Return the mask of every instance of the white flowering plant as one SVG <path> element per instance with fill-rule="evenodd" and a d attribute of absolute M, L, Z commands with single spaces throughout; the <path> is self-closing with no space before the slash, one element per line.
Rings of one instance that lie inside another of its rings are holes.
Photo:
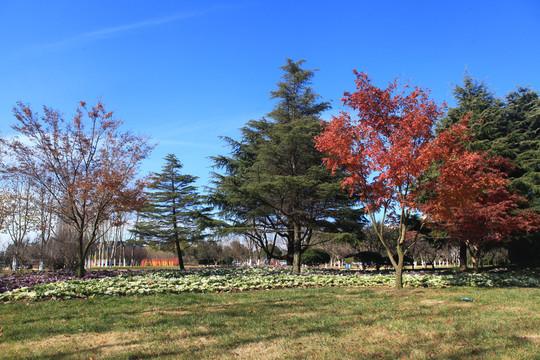
<path fill-rule="evenodd" d="M 185 272 L 176 270 L 141 272 L 119 272 L 117 276 L 83 279 L 74 279 L 18 288 L 0 293 L 0 301 L 84 298 L 99 296 L 121 296 L 191 292 L 226 292 L 283 288 L 344 286 L 365 287 L 383 286 L 393 287 L 395 279 L 393 273 L 366 273 L 350 271 L 327 271 L 306 269 L 302 275 L 292 275 L 290 268 L 280 267 L 241 267 L 198 269 Z M 476 274 L 466 273 L 429 273 L 415 272 L 402 275 L 404 286 L 411 287 L 439 287 L 460 286 L 491 287 L 540 287 L 540 275 L 538 270 L 530 269 L 518 271 L 494 271 Z"/>

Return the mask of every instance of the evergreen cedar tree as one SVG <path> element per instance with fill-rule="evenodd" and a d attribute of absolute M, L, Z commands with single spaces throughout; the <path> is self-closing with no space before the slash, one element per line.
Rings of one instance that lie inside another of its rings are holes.
<path fill-rule="evenodd" d="M 109 220 L 116 220 L 118 214 L 137 210 L 144 202 L 145 179 L 139 179 L 137 175 L 141 161 L 147 157 L 153 148 L 145 137 L 138 136 L 120 130 L 121 121 L 114 118 L 112 112 L 106 111 L 101 101 L 90 109 L 81 101 L 75 115 L 69 122 L 57 111 L 45 106 L 43 116 L 32 111 L 29 106 L 19 103 L 13 110 L 18 123 L 11 127 L 25 137 L 24 143 L 16 138 L 11 141 L 4 139 L 2 143 L 14 159 L 14 165 L 4 164 L 2 170 L 5 175 L 18 174 L 25 176 L 41 191 L 45 192 L 53 198 L 52 210 L 69 229 L 74 232 L 77 245 L 77 273 L 80 278 L 85 274 L 84 261 L 90 248 L 96 241 L 103 231 L 102 224 Z"/>
<path fill-rule="evenodd" d="M 532 209 L 519 209 L 528 201 L 509 189 L 508 175 L 515 168 L 509 160 L 499 156 L 491 157 L 485 152 L 469 150 L 465 147 L 472 142 L 474 134 L 470 132 L 469 118 L 467 117 L 441 133 L 422 156 L 426 163 L 426 167 L 433 166 L 436 176 L 427 179 L 422 183 L 423 200 L 419 207 L 424 213 L 429 215 L 433 228 L 440 230 L 450 238 L 458 240 L 467 246 L 472 258 L 475 270 L 479 269 L 481 258 L 486 247 L 492 243 L 510 240 L 515 235 L 536 231 L 540 226 L 540 216 Z"/>
<path fill-rule="evenodd" d="M 148 201 L 139 213 L 139 219 L 133 231 L 142 239 L 161 245 L 173 245 L 176 252 L 180 269 L 184 271 L 183 252 L 196 241 L 202 239 L 202 231 L 204 227 L 204 221 L 207 217 L 208 210 L 202 206 L 202 199 L 194 185 L 197 177 L 189 175 L 181 174 L 182 164 L 175 155 L 170 154 L 165 157 L 165 163 L 161 172 L 153 175 L 151 183 L 146 194 Z"/>
<path fill-rule="evenodd" d="M 296 62 L 287 58 L 287 63 L 282 68 L 284 74 L 275 91 L 271 92 L 271 98 L 277 100 L 276 106 L 265 118 L 250 121 L 241 130 L 243 135 L 239 141 L 225 138 L 232 150 L 230 156 L 220 156 L 212 158 L 217 168 L 224 170 L 223 174 L 215 173 L 211 193 L 212 203 L 219 209 L 221 218 L 227 220 L 221 231 L 243 234 L 259 245 L 269 257 L 281 257 L 276 250 L 277 238 L 285 239 L 287 246 L 284 258 L 293 265 L 293 273 L 300 273 L 301 255 L 323 233 L 330 238 L 341 232 L 353 233 L 363 225 L 362 212 L 354 207 L 357 201 L 349 197 L 341 191 L 342 173 L 333 174 L 321 165 L 323 156 L 315 147 L 314 136 L 320 132 L 320 114 L 329 108 L 329 102 L 319 101 L 319 96 L 309 87 L 314 71 L 301 68 L 303 60 Z"/>
<path fill-rule="evenodd" d="M 470 118 L 471 122 L 470 126 L 473 132 L 468 146 L 473 150 L 486 151 L 489 156 L 500 156 L 508 159 L 515 165 L 509 176 L 511 190 L 517 191 L 529 200 L 526 206 L 540 212 L 540 131 L 540 98 L 536 92 L 530 89 L 520 87 L 515 91 L 510 92 L 503 100 L 497 98 L 484 82 L 480 82 L 466 74 L 461 85 L 456 85 L 454 89 L 454 96 L 457 102 L 456 107 L 449 109 L 447 114 L 438 125 L 438 131 L 442 131 L 457 123 L 466 116 Z"/>
<path fill-rule="evenodd" d="M 461 208 L 464 215 L 489 204 L 492 211 L 498 210 L 497 214 L 507 213 L 508 217 L 495 217 L 495 213 L 483 223 L 477 222 L 476 236 L 483 228 L 487 232 L 473 247 L 481 242 L 502 240 L 507 234 L 492 235 L 496 228 L 490 224 L 495 220 L 508 219 L 508 226 L 512 217 L 517 220 L 513 211 L 521 199 L 507 191 L 504 173 L 496 168 L 500 159 L 489 160 L 485 154 L 466 150 L 463 146 L 464 132 L 467 128 L 466 120 L 436 137 L 432 130 L 443 109 L 430 100 L 426 91 L 416 87 L 405 93 L 410 88 L 407 84 L 402 91 L 397 91 L 397 81 L 391 82 L 385 90 L 374 86 L 366 74 L 356 72 L 356 93 L 344 93 L 343 104 L 351 109 L 353 115 L 346 112 L 323 124 L 324 130 L 316 139 L 317 149 L 328 154 L 324 162 L 333 172 L 343 168 L 348 175 L 342 182 L 343 188 L 363 202 L 377 236 L 383 245 L 396 272 L 396 288 L 402 288 L 402 277 L 408 229 L 415 211 L 423 211 L 427 220 L 431 215 L 449 230 L 458 228 L 457 224 L 451 224 L 449 216 Z M 396 246 L 397 260 L 392 254 L 389 243 L 383 233 L 383 225 L 388 220 L 399 228 Z M 515 231 L 527 231 L 534 227 L 535 222 L 533 214 L 529 213 L 518 219 L 528 221 L 522 228 L 509 227 Z M 426 181 L 433 172 L 435 162 L 440 165 L 441 178 L 431 176 L 431 182 Z M 494 200 L 503 201 L 506 207 L 494 209 Z M 382 214 L 382 221 L 376 222 L 376 213 Z M 468 227 L 476 223 L 469 218 Z M 490 214 L 485 208 L 484 215 Z"/>
<path fill-rule="evenodd" d="M 520 208 L 533 210 L 540 214 L 540 131 L 540 98 L 536 92 L 527 88 L 520 87 L 506 95 L 504 99 L 497 98 L 486 83 L 476 80 L 466 73 L 462 83 L 455 86 L 453 91 L 457 106 L 448 110 L 446 115 L 438 125 L 438 131 L 442 131 L 457 123 L 467 115 L 471 120 L 471 128 L 473 133 L 467 147 L 473 150 L 486 151 L 489 156 L 501 156 L 511 161 L 513 165 L 508 173 L 509 189 L 515 191 L 529 201 L 520 205 Z M 536 231 L 523 236 L 515 236 L 505 244 L 509 251 L 509 256 L 512 263 L 535 265 L 540 255 L 540 232 Z M 467 245 L 463 242 L 461 251 L 462 263 L 466 267 Z"/>

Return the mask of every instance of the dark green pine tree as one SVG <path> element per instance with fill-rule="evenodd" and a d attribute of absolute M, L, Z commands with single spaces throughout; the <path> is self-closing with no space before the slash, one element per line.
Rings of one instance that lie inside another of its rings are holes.
<path fill-rule="evenodd" d="M 516 169 L 511 175 L 511 189 L 516 190 L 529 200 L 529 207 L 540 213 L 540 98 L 537 92 L 527 88 L 519 88 L 515 91 L 510 92 L 506 97 L 506 105 L 504 109 L 505 120 L 508 127 L 506 137 L 499 139 L 494 139 L 492 151 L 511 160 L 516 165 Z"/>
<path fill-rule="evenodd" d="M 139 220 L 133 231 L 147 241 L 169 248 L 173 246 L 177 254 L 180 269 L 184 270 L 183 255 L 184 251 L 196 241 L 202 239 L 202 226 L 207 210 L 202 207 L 202 199 L 193 183 L 198 179 L 194 176 L 181 174 L 182 165 L 175 155 L 170 154 L 165 157 L 165 163 L 161 172 L 153 175 L 153 181 L 147 192 L 148 204 L 139 212 Z"/>
<path fill-rule="evenodd" d="M 504 138 L 495 140 L 493 147 L 499 154 L 508 158 L 515 164 L 516 168 L 510 175 L 510 188 L 519 193 L 528 200 L 527 206 L 540 214 L 540 98 L 537 92 L 530 89 L 519 87 L 516 91 L 512 91 L 506 96 L 505 117 L 509 126 L 507 134 Z M 537 266 L 540 255 L 540 231 L 515 238 L 508 244 L 509 256 L 511 261 L 516 264 Z"/>
<path fill-rule="evenodd" d="M 484 142 L 490 139 L 502 137 L 506 131 L 503 114 L 503 109 L 504 103 L 496 97 L 485 82 L 480 82 L 466 73 L 463 80 L 463 85 L 455 85 L 453 92 L 454 97 L 456 100 L 456 106 L 449 109 L 445 117 L 439 122 L 438 127 L 439 132 L 456 123 L 468 115 L 471 120 L 478 120 L 482 118 L 483 122 L 473 122 L 473 130 L 476 135 L 476 139 L 478 143 L 472 145 L 474 150 L 484 150 L 489 145 Z"/>
<path fill-rule="evenodd" d="M 529 206 L 540 213 L 540 98 L 537 92 L 527 88 L 520 87 L 515 91 L 510 92 L 503 100 L 498 99 L 484 82 L 480 82 L 466 74 L 462 86 L 456 85 L 454 91 L 454 95 L 457 101 L 456 107 L 450 108 L 446 117 L 439 123 L 439 128 L 443 129 L 457 122 L 468 114 L 472 120 L 482 119 L 482 121 L 473 123 L 474 140 L 470 145 L 475 150 L 487 151 L 491 156 L 502 156 L 512 161 L 516 167 L 515 171 L 510 174 L 510 188 L 518 192 L 529 200 Z"/>
<path fill-rule="evenodd" d="M 453 92 L 457 102 L 456 107 L 450 108 L 447 114 L 439 124 L 439 131 L 455 123 L 469 114 L 470 119 L 483 121 L 473 123 L 472 128 L 474 139 L 470 146 L 474 150 L 486 151 L 492 156 L 501 156 L 511 160 L 516 169 L 509 175 L 510 189 L 517 192 L 528 200 L 527 207 L 540 213 L 540 99 L 538 93 L 530 89 L 520 87 L 515 91 L 510 92 L 503 100 L 496 97 L 485 82 L 480 82 L 466 73 L 462 85 L 456 85 Z M 521 261 L 520 258 L 532 258 L 531 254 L 539 254 L 540 242 L 540 235 L 536 233 L 528 236 L 529 240 L 516 239 L 508 244 L 511 256 L 516 261 Z"/>
<path fill-rule="evenodd" d="M 449 109 L 445 117 L 443 117 L 437 126 L 437 132 L 441 132 L 450 126 L 458 122 L 467 116 L 473 121 L 472 131 L 476 134 L 476 140 L 470 146 L 472 150 L 485 150 L 486 144 L 486 134 L 492 133 L 492 137 L 499 136 L 503 136 L 499 124 L 502 117 L 502 110 L 503 104 L 489 88 L 487 84 L 471 77 L 468 72 L 466 72 L 461 86 L 456 84 L 453 90 L 453 94 L 456 101 L 456 106 Z M 460 270 L 464 271 L 467 270 L 467 244 L 461 241 L 460 246 Z M 482 119 L 482 123 L 474 121 Z M 493 134 L 497 131 L 497 135 Z"/>
<path fill-rule="evenodd" d="M 313 138 L 321 132 L 320 121 L 321 113 L 330 108 L 329 102 L 319 101 L 319 97 L 310 86 L 314 71 L 301 68 L 303 60 L 296 62 L 287 58 L 287 64 L 282 67 L 284 74 L 275 91 L 271 92 L 271 98 L 278 100 L 274 110 L 261 120 L 249 122 L 242 130 L 242 138 L 239 142 L 229 138 L 225 138 L 232 150 L 231 156 L 220 156 L 213 158 L 217 167 L 224 170 L 224 174 L 215 174 L 214 186 L 210 194 L 213 203 L 219 208 L 221 216 L 231 224 L 228 230 L 242 233 L 256 241 L 269 257 L 273 256 L 277 238 L 285 239 L 287 248 L 285 259 L 292 264 L 294 273 L 300 273 L 300 255 L 313 243 L 314 235 L 323 232 L 335 232 L 342 231 L 339 220 L 345 217 L 358 217 L 354 209 L 355 201 L 341 191 L 340 181 L 343 177 L 338 174 L 332 175 L 322 164 L 323 155 L 315 149 Z"/>

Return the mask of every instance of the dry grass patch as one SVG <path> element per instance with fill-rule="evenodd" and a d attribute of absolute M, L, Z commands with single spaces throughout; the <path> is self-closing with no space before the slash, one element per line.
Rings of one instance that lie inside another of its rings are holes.
<path fill-rule="evenodd" d="M 286 352 L 286 348 L 283 340 L 274 340 L 272 341 L 263 341 L 251 343 L 234 348 L 230 353 L 223 358 L 226 359 L 256 359 L 265 360 L 278 359 L 281 357 L 283 357 Z"/>
<path fill-rule="evenodd" d="M 428 299 L 424 300 L 422 300 L 418 303 L 421 305 L 428 306 L 434 306 L 441 305 L 445 303 L 445 301 L 441 300 Z"/>
<path fill-rule="evenodd" d="M 160 315 L 166 314 L 171 315 L 184 315 L 189 314 L 192 312 L 183 309 L 177 308 L 161 308 L 159 309 L 153 309 L 145 310 L 140 312 L 141 314 Z"/>
<path fill-rule="evenodd" d="M 215 337 L 211 337 L 212 332 L 210 328 L 205 326 L 199 326 L 189 331 L 178 329 L 156 334 L 142 330 L 138 331 L 115 331 L 103 333 L 83 333 L 70 335 L 66 334 L 48 337 L 38 341 L 23 342 L 14 344 L 10 347 L 9 352 L 0 355 L 0 359 L 31 358 L 47 358 L 86 359 L 90 358 L 95 360 L 102 359 L 108 359 L 118 357 L 123 358 L 130 353 L 151 355 L 151 359 L 158 356 L 159 351 L 170 350 L 178 354 L 185 354 L 201 352 L 205 348 L 214 345 L 217 341 Z"/>
<path fill-rule="evenodd" d="M 328 353 L 329 347 L 328 339 L 322 339 L 318 337 L 304 336 L 292 339 L 285 337 L 281 337 L 273 339 L 252 342 L 238 346 L 231 350 L 230 354 L 223 357 L 223 359 L 235 359 L 239 360 L 248 359 L 266 360 L 281 359 L 291 359 L 295 358 L 302 359 L 317 359 L 332 358 Z"/>
<path fill-rule="evenodd" d="M 147 335 L 142 332 L 136 332 L 114 331 L 105 333 L 95 333 L 65 334 L 48 337 L 38 341 L 32 341 L 13 344 L 6 355 L 16 357 L 32 358 L 49 357 L 53 355 L 59 358 L 63 357 L 78 358 L 84 354 L 89 354 L 96 359 L 101 358 L 107 358 L 114 354 L 132 351 L 139 349 L 145 346 Z"/>
<path fill-rule="evenodd" d="M 336 288 L 321 289 L 290 289 L 260 292 L 212 294 L 190 294 L 91 299 L 83 301 L 44 302 L 28 305 L 17 303 L 0 305 L 0 319 L 3 330 L 0 340 L 0 358 L 13 359 L 90 359 L 316 359 L 439 359 L 535 359 L 539 351 L 540 318 L 539 289 L 480 289 L 476 288 L 404 290 L 399 291 L 377 288 Z M 474 302 L 459 302 L 460 297 L 473 298 Z"/>
<path fill-rule="evenodd" d="M 535 342 L 540 343 L 540 334 L 527 334 L 522 336 L 521 337 L 521 338 L 527 340 Z M 540 353 L 540 348 L 539 351 Z"/>
<path fill-rule="evenodd" d="M 275 315 L 275 319 L 279 319 L 281 321 L 285 321 L 288 319 L 293 319 L 291 318 L 300 319 L 313 319 L 320 315 L 315 311 L 306 311 L 298 312 L 292 311 L 288 311 L 283 313 L 279 313 Z"/>

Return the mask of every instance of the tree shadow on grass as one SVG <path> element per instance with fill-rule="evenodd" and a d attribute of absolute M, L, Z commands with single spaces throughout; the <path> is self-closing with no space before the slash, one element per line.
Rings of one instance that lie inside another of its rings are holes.
<path fill-rule="evenodd" d="M 108 329 L 106 324 L 92 323 L 92 318 L 88 319 L 90 332 L 100 331 L 104 337 L 112 330 L 127 334 L 134 332 L 143 337 L 135 340 L 127 338 L 108 344 L 96 344 L 91 348 L 58 350 L 55 354 L 39 356 L 44 359 L 75 358 L 93 356 L 112 358 L 177 358 L 196 359 L 219 355 L 232 358 L 245 349 L 258 349 L 260 344 L 267 345 L 278 344 L 292 350 L 284 358 L 309 357 L 309 349 L 300 349 L 294 341 L 307 338 L 323 339 L 337 339 L 335 344 L 328 344 L 324 358 L 334 358 L 331 351 L 346 357 L 359 359 L 376 357 L 397 358 L 404 356 L 419 358 L 429 356 L 450 359 L 473 359 L 496 355 L 500 345 L 496 341 L 483 343 L 479 346 L 467 340 L 484 335 L 474 328 L 463 331 L 459 340 L 439 336 L 457 331 L 459 324 L 446 326 L 436 323 L 452 316 L 453 311 L 461 310 L 468 317 L 478 316 L 477 304 L 458 303 L 455 299 L 447 304 L 441 300 L 423 301 L 424 297 L 429 294 L 422 290 L 401 293 L 374 289 L 350 289 L 337 291 L 326 288 L 303 292 L 298 292 L 293 296 L 276 291 L 238 295 L 221 295 L 222 304 L 190 302 L 184 305 L 181 297 L 170 296 L 152 305 L 152 299 L 146 298 L 141 311 L 114 307 L 117 301 L 112 301 L 99 317 L 112 316 Z M 408 337 L 408 344 L 400 343 L 400 334 L 389 332 L 390 340 L 377 333 L 383 330 L 355 333 L 355 328 L 388 327 L 388 322 L 393 319 L 389 313 L 379 312 L 378 301 L 397 309 L 401 315 L 403 323 L 417 323 L 419 318 L 431 319 L 432 323 L 419 330 Z M 535 339 L 518 338 L 506 343 L 507 354 L 535 344 Z M 53 331 L 53 335 L 61 335 L 73 330 L 75 318 L 71 317 L 71 324 Z M 401 309 L 396 307 L 400 300 L 403 295 L 411 309 Z M 453 348 L 444 348 L 439 345 L 447 341 L 457 345 Z M 360 352 L 361 346 L 371 345 L 367 354 Z M 165 336 L 166 331 L 172 332 L 172 339 Z M 141 316 L 146 316 L 145 323 L 141 325 Z M 50 316 L 58 321 L 60 314 Z M 367 334 L 372 334 L 372 338 L 362 339 Z M 199 341 L 207 338 L 216 338 L 211 341 Z M 124 323 L 112 324 L 123 319 Z M 434 333 L 426 335 L 419 331 Z M 317 297 L 317 302 L 312 301 L 312 297 Z M 347 339 L 345 343 L 337 340 Z M 410 310 L 408 315 L 404 310 Z"/>

